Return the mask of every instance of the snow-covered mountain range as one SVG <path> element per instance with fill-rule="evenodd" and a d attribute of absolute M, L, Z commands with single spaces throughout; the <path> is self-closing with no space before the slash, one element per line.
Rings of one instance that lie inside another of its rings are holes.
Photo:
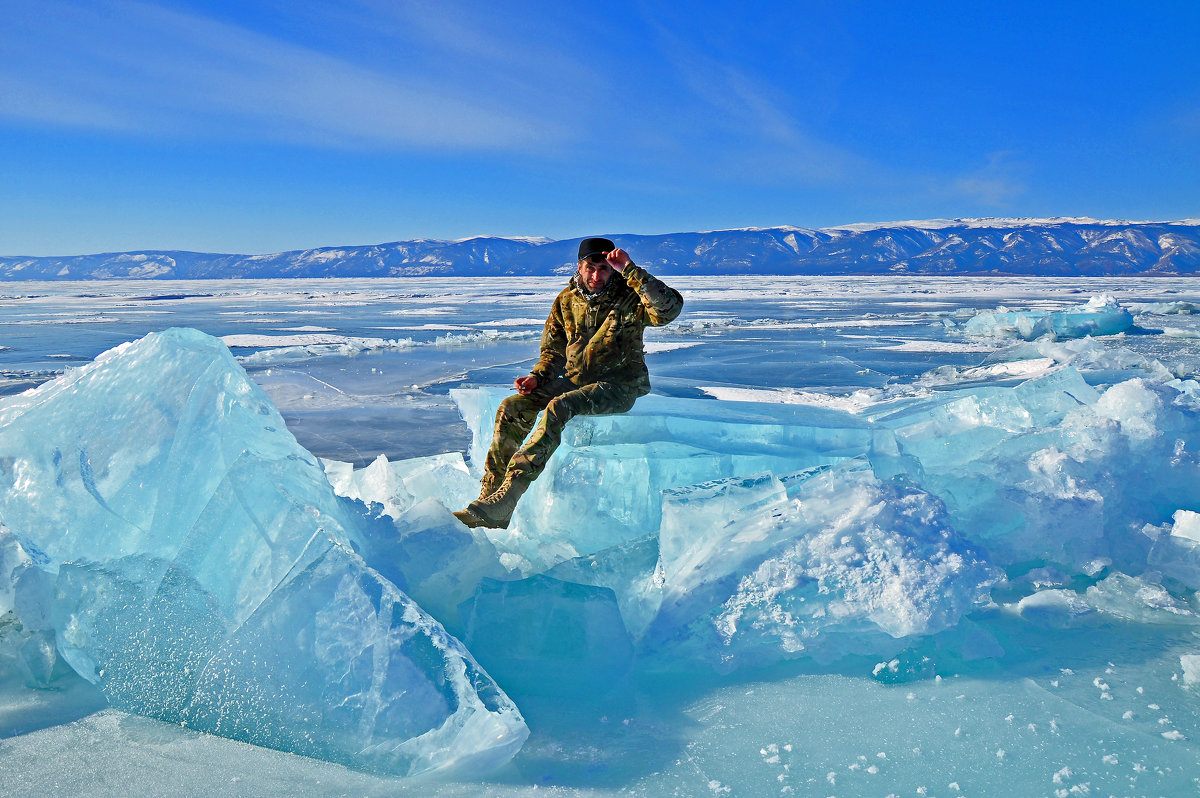
<path fill-rule="evenodd" d="M 609 235 L 638 262 L 658 274 L 792 274 L 835 275 L 902 273 L 934 275 L 1179 275 L 1200 273 L 1200 219 L 1169 222 L 1104 221 L 1084 218 L 1045 219 L 957 219 L 850 225 L 818 229 L 783 227 L 646 235 Z M 262 255 L 213 254 L 177 251 L 146 251 L 60 257 L 0 257 L 0 280 L 202 279 L 263 278 L 542 275 L 572 271 L 578 239 L 477 237 L 455 241 L 419 240 L 360 246 L 330 247 Z"/>

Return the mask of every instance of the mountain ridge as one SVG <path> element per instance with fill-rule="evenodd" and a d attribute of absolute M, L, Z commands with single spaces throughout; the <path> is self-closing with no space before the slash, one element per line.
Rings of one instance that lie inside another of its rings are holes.
<path fill-rule="evenodd" d="M 786 226 L 659 234 L 609 234 L 649 270 L 666 275 L 860 275 L 883 274 L 1032 276 L 1200 275 L 1200 219 L 1158 222 L 1137 222 L 1071 217 L 1025 219 L 1001 217 L 856 224 L 814 229 Z M 324 247 L 258 255 L 152 250 L 72 256 L 0 256 L 0 280 L 229 279 L 243 278 L 464 277 L 561 274 L 573 270 L 578 238 L 559 240 L 526 236 L 479 236 L 453 240 L 421 239 L 364 245 Z"/>

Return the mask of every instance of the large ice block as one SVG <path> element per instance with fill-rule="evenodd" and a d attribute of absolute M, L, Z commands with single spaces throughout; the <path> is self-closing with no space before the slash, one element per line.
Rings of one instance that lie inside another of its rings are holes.
<path fill-rule="evenodd" d="M 1149 378 L 1129 379 L 1098 391 L 1090 387 L 1069 367 L 1013 388 L 974 389 L 950 392 L 873 415 L 875 421 L 893 431 L 899 456 L 885 464 L 946 502 L 952 525 L 972 541 L 986 547 L 997 563 L 1053 562 L 1073 573 L 1084 573 L 1088 562 L 1105 558 L 1127 574 L 1143 571 L 1150 541 L 1139 532 L 1145 524 L 1164 524 L 1178 507 L 1200 506 L 1200 418 L 1185 391 Z M 871 455 L 878 469 L 883 460 Z"/>
<path fill-rule="evenodd" d="M 664 497 L 661 543 L 664 588 L 661 608 L 645 641 L 651 647 L 682 645 L 685 650 L 702 650 L 711 658 L 746 663 L 800 655 L 833 658 L 849 653 L 888 653 L 897 638 L 926 635 L 950 628 L 988 596 L 988 589 L 1000 576 L 984 554 L 950 527 L 940 501 L 903 480 L 880 481 L 863 460 L 777 478 L 767 475 L 727 480 L 671 491 Z"/>
<path fill-rule="evenodd" d="M 630 412 L 615 415 L 575 417 L 567 425 L 559 448 L 519 505 L 509 531 L 489 533 L 500 550 L 521 557 L 526 572 L 537 573 L 560 562 L 633 541 L 657 531 L 661 518 L 660 490 L 764 471 L 785 473 L 855 457 L 872 448 L 889 449 L 890 434 L 851 414 L 817 407 L 669 398 L 652 395 L 641 398 Z M 491 440 L 496 409 L 510 392 L 499 388 L 454 389 L 451 393 L 472 433 L 471 464 L 477 474 Z"/>
<path fill-rule="evenodd" d="M 996 311 L 981 311 L 965 323 L 964 329 L 967 334 L 978 337 L 1001 338 L 1017 337 L 1026 340 L 1032 340 L 1048 335 L 1058 338 L 1078 338 L 1086 336 L 1113 335 L 1129 329 L 1133 324 L 1133 315 L 1109 295 L 1100 295 L 1079 306 L 1061 311 L 1014 311 L 1003 308 Z"/>
<path fill-rule="evenodd" d="M 34 390 L 0 401 L 0 517 L 14 536 L 44 554 L 55 577 L 50 616 L 59 652 L 118 707 L 245 741 L 404 776 L 449 772 L 477 773 L 512 757 L 529 732 L 516 708 L 455 638 L 369 563 L 397 533 L 390 520 L 369 515 L 363 505 L 336 496 L 317 460 L 295 442 L 276 410 L 219 341 L 196 331 L 173 329 L 120 346 Z M 374 564 L 403 580 L 396 564 L 375 559 Z"/>

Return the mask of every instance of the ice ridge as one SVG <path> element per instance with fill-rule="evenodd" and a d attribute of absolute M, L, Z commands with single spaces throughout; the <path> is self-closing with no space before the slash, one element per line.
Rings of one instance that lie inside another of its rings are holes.
<path fill-rule="evenodd" d="M 968 336 L 988 338 L 1007 338 L 1014 337 L 1030 341 L 1046 336 L 1063 339 L 1113 335 L 1126 331 L 1133 326 L 1133 315 L 1109 295 L 1100 295 L 1077 307 L 1060 311 L 1013 311 L 1005 308 L 977 313 L 962 326 Z"/>
<path fill-rule="evenodd" d="M 1015 386 L 988 385 L 903 396 L 854 413 L 805 406 L 646 397 L 627 415 L 573 418 L 547 469 L 519 506 L 510 529 L 488 533 L 503 560 L 527 579 L 541 576 L 610 589 L 640 664 L 676 668 L 703 661 L 722 669 L 804 658 L 827 663 L 848 656 L 885 656 L 934 646 L 962 661 L 1005 654 L 986 626 L 1011 613 L 1035 625 L 1083 622 L 1089 612 L 1136 622 L 1188 622 L 1187 595 L 1200 584 L 1200 548 L 1194 510 L 1200 501 L 1200 388 L 1154 362 L 1106 349 L 1090 339 L 1056 342 L 1050 337 L 1004 350 L 1018 360 L 1037 347 L 1049 364 Z M 504 388 L 457 389 L 452 394 L 474 434 L 472 463 L 480 462 Z M 503 656 L 484 641 L 474 650 L 483 659 Z M 559 606 L 554 591 L 541 590 L 549 608 Z M 620 629 L 598 632 L 615 640 Z"/>

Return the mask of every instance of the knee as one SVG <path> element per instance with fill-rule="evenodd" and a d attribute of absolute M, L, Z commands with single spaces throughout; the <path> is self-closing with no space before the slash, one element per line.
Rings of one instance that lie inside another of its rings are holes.
<path fill-rule="evenodd" d="M 547 417 L 555 420 L 562 425 L 576 413 L 570 403 L 560 396 L 554 399 L 547 405 L 546 410 Z"/>
<path fill-rule="evenodd" d="M 497 413 L 497 421 L 504 420 L 513 419 L 520 415 L 519 407 L 523 398 L 519 395 L 514 395 L 503 400 L 500 404 Z"/>

